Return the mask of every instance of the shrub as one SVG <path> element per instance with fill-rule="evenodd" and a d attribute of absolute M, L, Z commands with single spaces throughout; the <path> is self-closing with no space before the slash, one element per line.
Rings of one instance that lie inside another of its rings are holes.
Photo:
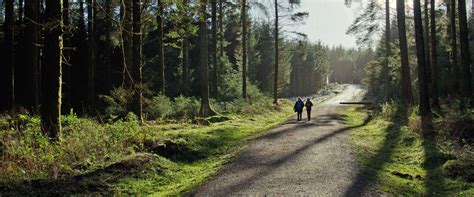
<path fill-rule="evenodd" d="M 148 105 L 147 109 L 145 109 L 146 114 L 149 119 L 161 119 L 169 117 L 175 114 L 175 105 L 169 98 L 164 95 L 160 95 L 152 98 L 152 99 Z"/>
<path fill-rule="evenodd" d="M 200 104 L 199 100 L 196 99 L 196 98 L 180 96 L 176 98 L 175 99 L 175 105 L 174 103 L 175 108 L 175 112 L 174 117 L 183 118 L 193 118 L 197 116 L 199 112 Z"/>

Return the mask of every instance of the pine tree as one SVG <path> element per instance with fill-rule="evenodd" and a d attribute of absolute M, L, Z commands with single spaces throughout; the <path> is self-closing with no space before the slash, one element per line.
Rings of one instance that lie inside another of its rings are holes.
<path fill-rule="evenodd" d="M 199 28 L 199 38 L 200 60 L 201 84 L 201 102 L 200 115 L 204 117 L 212 116 L 216 113 L 211 109 L 209 101 L 209 86 L 208 63 L 208 50 L 207 43 L 208 45 L 207 38 L 207 27 L 206 23 L 207 19 L 206 14 L 207 0 L 201 0 L 200 5 Z"/>
<path fill-rule="evenodd" d="M 461 96 L 465 99 L 471 99 L 471 90 L 472 92 L 471 83 L 470 58 L 468 33 L 467 21 L 466 4 L 465 0 L 458 0 L 459 27 L 459 34 L 460 38 L 459 38 L 461 57 L 461 67 L 460 69 L 461 73 L 460 78 L 461 76 Z"/>
<path fill-rule="evenodd" d="M 14 1 L 12 0 L 7 0 L 3 3 L 5 3 L 5 12 L 4 33 L 5 37 L 4 39 L 5 53 L 6 57 L 4 65 L 5 67 L 5 93 L 4 91 L 5 99 L 5 109 L 10 110 L 14 108 L 15 99 L 14 82 L 14 50 L 14 33 L 15 31 L 14 26 L 15 22 Z"/>
<path fill-rule="evenodd" d="M 62 82 L 62 57 L 63 39 L 62 41 L 63 27 L 62 12 L 63 4 L 63 0 L 58 0 L 54 1 L 45 1 L 46 7 L 45 16 L 46 24 L 44 52 L 44 63 L 42 66 L 42 75 L 41 79 L 42 83 L 41 116 L 41 122 L 42 130 L 51 140 L 59 140 L 61 133 L 61 100 L 62 88 L 61 90 Z"/>
<path fill-rule="evenodd" d="M 26 106 L 34 112 L 38 112 L 39 108 L 39 92 L 38 88 L 39 78 L 39 60 L 38 39 L 39 33 L 37 24 L 39 21 L 39 0 L 27 0 L 25 3 L 25 36 L 24 40 L 25 44 L 25 56 L 29 57 L 24 60 L 27 67 L 25 71 L 27 77 L 25 78 L 27 87 L 26 93 L 27 93 L 26 97 L 27 101 Z"/>
<path fill-rule="evenodd" d="M 211 42 L 212 50 L 211 48 L 212 54 L 212 67 L 213 65 L 212 74 L 212 94 L 215 99 L 219 98 L 218 97 L 218 85 L 219 87 L 218 80 L 218 70 L 219 70 L 217 58 L 218 58 L 217 53 L 217 44 L 218 39 L 217 37 L 218 33 L 217 24 L 217 0 L 211 0 L 211 8 L 212 12 L 211 16 L 212 28 L 212 44 Z"/>
<path fill-rule="evenodd" d="M 437 55 L 437 46 L 436 29 L 435 0 L 431 0 L 430 3 L 430 27 L 431 49 L 431 72 L 432 76 L 431 77 L 431 92 L 432 104 L 433 108 L 438 109 L 440 108 L 438 90 L 438 82 L 439 78 L 437 60 L 438 56 Z"/>
<path fill-rule="evenodd" d="M 247 5 L 247 1 L 246 0 L 242 0 L 241 22 L 242 24 L 242 73 L 242 96 L 245 100 L 247 97 L 247 49 L 247 19 L 247 13 L 246 9 Z"/>
<path fill-rule="evenodd" d="M 121 0 L 121 7 L 122 29 L 122 42 L 123 64 L 123 83 L 127 88 L 131 87 L 133 82 L 131 74 L 133 65 L 132 49 L 133 45 L 132 40 L 132 0 Z"/>
<path fill-rule="evenodd" d="M 133 0 L 133 57 L 132 55 L 133 63 L 132 76 L 134 84 L 134 95 L 132 107 L 132 111 L 137 115 L 139 120 L 143 123 L 143 109 L 142 102 L 143 98 L 142 69 L 142 63 L 141 59 L 142 53 L 142 36 L 141 25 L 142 21 L 141 16 L 141 0 Z"/>
<path fill-rule="evenodd" d="M 94 20 L 95 16 L 94 9 L 95 0 L 87 0 L 87 10 L 88 16 L 87 14 L 88 24 L 88 53 L 87 74 L 88 78 L 87 79 L 87 103 L 89 106 L 91 111 L 96 106 L 94 105 L 95 101 L 95 62 L 95 33 Z"/>
<path fill-rule="evenodd" d="M 158 0 L 158 12 L 157 16 L 158 34 L 158 49 L 159 47 L 158 56 L 158 71 L 159 75 L 158 86 L 158 90 L 161 94 L 165 94 L 165 65 L 164 61 L 165 57 L 164 50 L 164 43 L 163 45 L 164 35 L 163 18 L 162 16 L 164 12 L 164 1 L 162 0 Z"/>
<path fill-rule="evenodd" d="M 421 9 L 420 0 L 414 0 L 414 12 L 415 28 L 415 32 L 416 50 L 418 66 L 419 92 L 420 96 L 419 97 L 419 108 L 420 114 L 422 121 L 422 128 L 424 132 L 428 132 L 430 127 L 431 121 L 431 111 L 429 102 L 428 87 L 428 82 L 427 73 L 426 66 L 427 68 L 426 61 L 425 48 L 423 31 L 423 27 L 421 13 Z"/>
<path fill-rule="evenodd" d="M 414 98 L 413 100 L 413 95 L 412 91 L 411 82 L 408 52 L 405 16 L 405 0 L 397 0 L 397 17 L 398 21 L 399 41 L 400 46 L 401 68 L 401 77 L 402 99 L 405 105 L 409 105 L 413 104 Z"/>
<path fill-rule="evenodd" d="M 274 80 L 273 100 L 274 98 L 273 102 L 274 104 L 278 104 L 278 85 L 279 57 L 279 26 L 278 28 L 279 23 L 278 2 L 278 0 L 274 0 L 275 17 L 274 36 L 274 41 L 275 49 L 274 47 L 275 57 L 274 64 L 275 62 L 274 73 Z"/>

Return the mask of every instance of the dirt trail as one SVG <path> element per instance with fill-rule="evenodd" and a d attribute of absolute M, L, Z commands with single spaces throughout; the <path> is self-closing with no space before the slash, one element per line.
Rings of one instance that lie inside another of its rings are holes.
<path fill-rule="evenodd" d="M 356 160 L 354 151 L 349 142 L 348 133 L 352 127 L 345 126 L 342 122 L 345 117 L 341 112 L 342 107 L 338 102 L 343 101 L 353 101 L 361 97 L 364 91 L 359 85 L 348 85 L 342 93 L 316 106 L 313 115 L 313 120 L 307 122 L 304 116 L 302 121 L 291 120 L 278 127 L 271 130 L 265 135 L 253 141 L 230 163 L 223 168 L 219 173 L 203 186 L 195 191 L 192 195 L 203 196 L 289 196 L 379 196 L 383 194 L 377 192 L 371 184 L 366 180 L 366 176 L 359 174 L 361 167 Z"/>

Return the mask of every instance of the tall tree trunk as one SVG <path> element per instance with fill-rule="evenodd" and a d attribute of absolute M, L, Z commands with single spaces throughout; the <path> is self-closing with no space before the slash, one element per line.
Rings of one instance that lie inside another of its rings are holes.
<path fill-rule="evenodd" d="M 279 53 L 279 25 L 278 4 L 278 0 L 274 0 L 275 18 L 274 36 L 275 48 L 275 56 L 274 79 L 274 84 L 273 97 L 274 101 L 273 102 L 274 104 L 278 104 L 278 77 Z"/>
<path fill-rule="evenodd" d="M 391 38 L 390 33 L 391 35 L 390 28 L 390 2 L 389 0 L 385 0 L 385 53 L 386 51 L 385 58 L 385 63 L 383 69 L 382 68 L 383 74 L 384 96 L 384 100 L 386 100 L 389 98 L 390 94 L 389 89 L 390 91 L 390 85 L 391 81 L 389 79 L 389 58 L 391 54 L 390 45 Z"/>
<path fill-rule="evenodd" d="M 430 86 L 431 80 L 431 69 L 430 64 L 431 66 L 430 43 L 430 29 L 429 25 L 430 21 L 429 14 L 429 9 L 428 4 L 429 6 L 429 0 L 424 0 L 424 6 L 423 10 L 424 12 L 424 19 L 422 19 L 424 23 L 424 33 L 425 53 L 426 57 L 425 59 L 427 67 L 426 67 L 428 83 L 428 87 L 430 87 Z M 428 94 L 430 94 L 430 88 L 429 88 Z"/>
<path fill-rule="evenodd" d="M 467 19 L 466 8 L 466 4 L 465 0 L 458 0 L 459 27 L 460 33 L 459 32 L 460 38 L 461 64 L 461 96 L 465 99 L 471 99 L 471 83 L 470 58 L 469 45 L 468 34 Z"/>
<path fill-rule="evenodd" d="M 164 9 L 163 0 L 159 0 L 158 3 L 159 14 L 157 16 L 158 34 L 158 49 L 159 47 L 158 55 L 158 64 L 159 80 L 158 89 L 160 93 L 165 94 L 165 72 L 164 57 L 165 59 L 164 52 L 164 46 L 163 42 L 164 36 L 163 18 L 162 16 L 164 12 Z"/>
<path fill-rule="evenodd" d="M 62 83 L 63 81 L 62 90 L 63 94 L 62 103 L 62 111 L 68 113 L 69 113 L 71 107 L 70 103 L 71 97 L 71 73 L 70 54 L 70 49 L 67 49 L 63 51 L 64 56 L 64 60 L 65 62 L 62 67 Z M 63 37 L 63 41 L 66 48 L 71 47 L 71 41 L 70 43 L 71 36 L 71 32 L 69 16 L 69 0 L 63 0 L 63 19 L 65 30 Z"/>
<path fill-rule="evenodd" d="M 104 10 L 106 18 L 105 36 L 106 42 L 106 51 L 104 52 L 105 66 L 106 70 L 105 75 L 105 87 L 107 94 L 111 89 L 112 91 L 112 58 L 112 50 L 113 52 L 112 38 L 111 34 L 113 30 L 113 20 L 114 13 L 112 9 L 113 9 L 112 0 L 105 0 L 105 6 Z"/>
<path fill-rule="evenodd" d="M 247 97 L 247 74 L 246 76 L 247 68 L 247 20 L 247 13 L 246 9 L 247 5 L 246 0 L 243 0 L 242 3 L 241 19 L 242 27 L 242 43 L 243 41 L 242 48 L 243 53 L 242 56 L 242 95 L 245 100 Z"/>
<path fill-rule="evenodd" d="M 454 74 L 453 81 L 453 88 L 454 92 L 459 93 L 460 91 L 460 70 L 458 64 L 458 56 L 457 35 L 456 14 L 456 0 L 449 0 L 450 4 L 451 10 L 449 18 L 450 24 L 450 28 L 451 48 L 451 56 L 452 62 L 453 76 Z"/>
<path fill-rule="evenodd" d="M 219 27 L 220 41 L 219 58 L 223 58 L 224 54 L 224 44 L 225 40 L 224 35 L 224 24 L 223 20 L 224 16 L 224 3 L 223 5 L 224 0 L 219 0 Z M 220 61 L 219 63 L 218 76 L 220 76 L 220 73 L 223 69 L 222 63 Z M 218 83 L 220 83 L 220 78 L 218 78 Z"/>
<path fill-rule="evenodd" d="M 94 17 L 95 13 L 94 12 L 94 8 L 95 0 L 87 0 L 87 10 L 88 16 L 87 14 L 88 24 L 88 52 L 87 77 L 88 75 L 87 82 L 87 103 L 90 108 L 89 110 L 93 110 L 94 108 L 95 94 L 95 85 L 94 81 L 95 75 L 95 36 Z"/>
<path fill-rule="evenodd" d="M 430 3 L 430 20 L 431 26 L 430 24 L 431 40 L 431 69 L 432 73 L 431 82 L 431 89 L 432 104 L 433 108 L 438 109 L 440 108 L 438 90 L 438 82 L 439 78 L 437 60 L 437 49 L 436 28 L 436 21 L 435 4 L 435 0 L 431 0 Z"/>
<path fill-rule="evenodd" d="M 42 130 L 51 140 L 58 140 L 61 133 L 61 120 L 60 116 L 61 112 L 61 105 L 62 65 L 62 52 L 63 42 L 62 38 L 63 30 L 62 12 L 63 2 L 62 0 L 50 0 L 45 2 L 46 4 L 45 20 L 48 22 L 46 28 L 44 52 L 44 64 L 42 68 L 42 89 L 41 122 Z"/>
<path fill-rule="evenodd" d="M 141 59 L 142 51 L 142 40 L 141 21 L 142 23 L 141 16 L 141 0 L 133 0 L 133 70 L 132 75 L 134 83 L 135 88 L 134 88 L 133 111 L 138 117 L 141 122 L 143 122 L 142 92 L 143 87 L 142 80 L 142 63 Z"/>
<path fill-rule="evenodd" d="M 217 0 L 211 0 L 211 4 L 212 14 L 211 18 L 212 22 L 212 63 L 213 67 L 212 74 L 212 90 L 213 96 L 216 100 L 218 97 L 218 68 L 219 70 L 217 63 L 217 35 Z"/>
<path fill-rule="evenodd" d="M 419 108 L 422 124 L 422 128 L 424 132 L 428 132 L 430 130 L 431 118 L 431 111 L 429 102 L 427 73 L 426 68 L 427 68 L 426 61 L 425 48 L 423 32 L 423 26 L 422 21 L 420 0 L 414 0 L 414 12 L 415 28 L 415 32 L 416 50 L 418 66 L 419 90 Z"/>
<path fill-rule="evenodd" d="M 209 87 L 208 64 L 208 54 L 207 29 L 206 20 L 207 22 L 206 12 L 207 0 L 201 0 L 200 7 L 199 30 L 199 37 L 200 59 L 201 83 L 201 102 L 200 115 L 204 117 L 212 116 L 216 113 L 211 109 L 209 101 Z"/>
<path fill-rule="evenodd" d="M 14 87 L 15 87 L 14 82 L 14 55 L 15 57 L 14 50 L 14 41 L 15 43 L 14 36 L 15 15 L 14 8 L 14 0 L 5 0 L 5 12 L 4 33 L 5 37 L 4 40 L 6 57 L 4 67 L 5 65 L 5 77 L 6 81 L 5 86 L 5 109 L 9 110 L 14 109 L 15 94 Z"/>
<path fill-rule="evenodd" d="M 35 113 L 37 113 L 39 109 L 39 94 L 38 90 L 39 76 L 38 68 L 39 56 L 39 51 L 37 46 L 38 42 L 38 37 L 39 33 L 37 23 L 39 23 L 38 19 L 39 15 L 39 0 L 27 0 L 25 3 L 25 17 L 26 19 L 24 23 L 25 25 L 25 36 L 24 40 L 25 44 L 25 56 L 29 58 L 24 59 L 27 69 L 23 72 L 26 72 L 26 85 L 27 90 L 25 92 L 27 93 L 26 98 L 26 106 Z"/>
<path fill-rule="evenodd" d="M 189 75 L 188 77 L 189 70 L 188 72 L 189 66 L 189 43 L 188 38 L 189 40 L 189 35 L 186 30 L 184 33 L 185 34 L 183 39 L 182 42 L 182 83 L 181 81 L 182 87 L 182 94 L 185 96 L 189 95 L 188 94 L 188 85 Z M 184 20 L 188 20 L 189 14 L 189 13 L 186 8 L 185 18 L 186 17 Z M 183 4 L 186 6 L 188 6 L 188 0 L 183 0 Z"/>
<path fill-rule="evenodd" d="M 122 41 L 123 63 L 123 83 L 126 87 L 130 88 L 133 84 L 133 80 L 131 74 L 133 65 L 132 44 L 132 0 L 122 0 L 121 7 L 121 14 L 123 27 L 122 32 Z"/>
<path fill-rule="evenodd" d="M 409 62 L 408 52 L 407 39 L 406 31 L 405 12 L 405 0 L 397 0 L 397 17 L 398 21 L 399 41 L 400 46 L 401 66 L 401 76 L 402 100 L 405 105 L 412 105 L 414 101 L 411 84 L 411 80 Z"/>

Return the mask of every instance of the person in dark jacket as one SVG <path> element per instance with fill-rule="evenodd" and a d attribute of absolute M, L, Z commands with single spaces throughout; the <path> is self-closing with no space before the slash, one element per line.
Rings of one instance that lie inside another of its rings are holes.
<path fill-rule="evenodd" d="M 309 98 L 306 100 L 306 101 L 305 105 L 307 113 L 307 120 L 310 121 L 311 119 L 311 112 L 313 104 Z"/>
<path fill-rule="evenodd" d="M 294 111 L 297 112 L 297 119 L 298 121 L 302 120 L 302 113 L 304 106 L 304 104 L 301 98 L 302 97 L 299 97 L 296 102 L 294 106 Z"/>

